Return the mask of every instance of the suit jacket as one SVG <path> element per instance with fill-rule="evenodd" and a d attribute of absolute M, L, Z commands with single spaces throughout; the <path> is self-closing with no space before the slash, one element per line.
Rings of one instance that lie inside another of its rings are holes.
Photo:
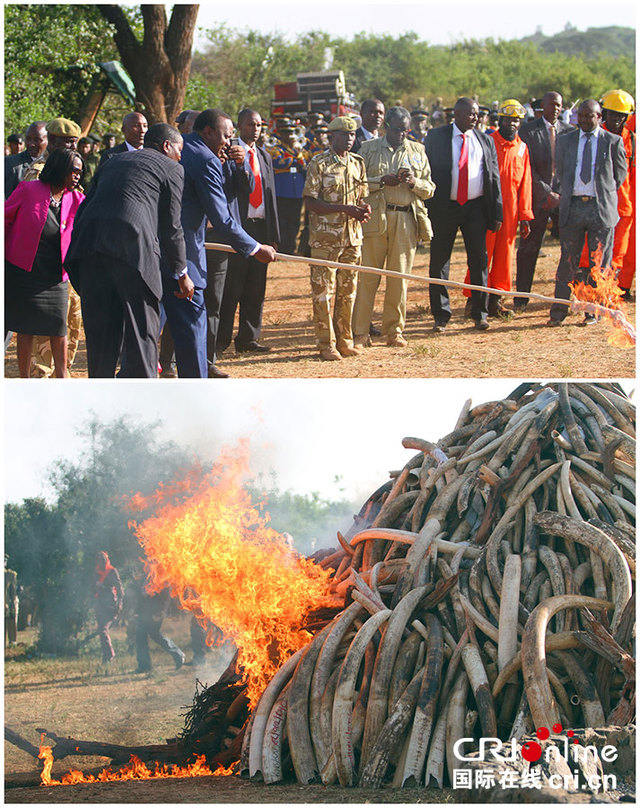
<path fill-rule="evenodd" d="M 125 140 L 122 143 L 115 146 L 102 152 L 100 156 L 100 161 L 99 165 L 101 165 L 114 156 L 120 154 L 129 152 Z"/>
<path fill-rule="evenodd" d="M 366 137 L 362 126 L 356 130 L 356 138 L 352 147 L 351 152 L 358 153 L 362 144 L 362 143 L 366 142 L 371 139 Z"/>
<path fill-rule="evenodd" d="M 605 226 L 614 227 L 619 220 L 617 191 L 624 181 L 627 173 L 626 155 L 622 138 L 600 127 L 598 135 L 594 179 L 595 193 L 598 215 Z M 553 182 L 553 189 L 561 195 L 559 214 L 559 226 L 565 225 L 568 219 L 575 177 L 580 129 L 575 129 L 558 137 L 556 148 L 556 171 Z"/>
<path fill-rule="evenodd" d="M 265 221 L 267 232 L 267 242 L 275 244 L 279 243 L 280 239 L 274 174 L 271 155 L 263 148 L 256 145 L 256 150 L 260 169 L 265 210 Z M 237 201 L 240 220 L 243 227 L 246 223 L 248 213 L 250 192 L 253 184 L 243 179 L 237 184 Z M 246 178 L 251 171 L 248 154 L 247 156 L 243 173 Z"/>
<path fill-rule="evenodd" d="M 452 170 L 452 148 L 453 124 L 429 130 L 425 142 L 425 148 L 431 168 L 432 178 L 436 185 L 436 189 L 432 198 L 426 202 L 432 220 L 436 216 L 445 212 L 450 202 Z M 493 231 L 503 219 L 501 187 L 496 148 L 493 139 L 488 135 L 474 128 L 472 133 L 480 142 L 483 153 L 484 192 L 483 197 L 488 229 Z"/>
<path fill-rule="evenodd" d="M 221 243 L 229 244 L 243 257 L 251 255 L 258 243 L 246 233 L 230 212 L 228 199 L 225 192 L 225 173 L 221 161 L 209 148 L 196 131 L 184 136 L 184 146 L 181 160 L 185 173 L 185 181 L 182 202 L 182 224 L 184 229 L 189 275 L 197 287 L 205 288 L 207 284 L 207 269 L 205 244 L 206 224 L 208 219 L 218 239 Z"/>
<path fill-rule="evenodd" d="M 20 183 L 5 204 L 5 256 L 10 262 L 27 271 L 31 271 L 36 255 L 40 239 L 47 217 L 50 198 L 50 185 L 37 181 Z M 75 216 L 81 203 L 85 197 L 83 193 L 76 190 L 65 192 L 62 197 L 60 217 L 61 257 L 64 262 L 71 239 Z M 63 270 L 62 280 L 67 280 L 69 275 Z"/>
<path fill-rule="evenodd" d="M 4 183 L 5 200 L 9 197 L 18 184 L 23 178 L 26 168 L 31 162 L 31 157 L 26 150 L 18 154 L 5 157 L 5 176 Z"/>
<path fill-rule="evenodd" d="M 552 189 L 552 159 L 550 138 L 543 118 L 539 118 L 528 122 L 521 127 L 519 134 L 520 138 L 526 143 L 529 150 L 532 178 L 533 202 L 533 215 L 538 216 Z M 559 136 L 573 129 L 570 125 L 559 120 L 556 124 L 557 133 L 556 140 L 556 149 Z"/>
<path fill-rule="evenodd" d="M 107 160 L 95 175 L 85 201 L 79 209 L 66 263 L 73 285 L 81 292 L 85 278 L 90 280 L 91 266 L 91 254 L 97 252 L 108 256 L 137 270 L 158 300 L 162 294 L 160 267 L 161 250 L 168 270 L 173 274 L 180 273 L 186 265 L 185 242 L 180 219 L 180 209 L 184 180 L 184 173 L 181 165 L 160 152 L 148 147 L 140 151 L 123 154 L 116 160 Z"/>

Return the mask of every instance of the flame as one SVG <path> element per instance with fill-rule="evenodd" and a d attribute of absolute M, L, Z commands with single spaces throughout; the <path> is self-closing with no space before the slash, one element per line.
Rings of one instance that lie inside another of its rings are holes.
<path fill-rule="evenodd" d="M 72 769 L 59 780 L 55 780 L 51 776 L 53 761 L 52 748 L 43 744 L 44 734 L 41 738 L 40 750 L 38 757 L 44 760 L 44 766 L 41 776 L 41 785 L 48 786 L 73 785 L 83 783 L 157 779 L 162 778 L 178 778 L 208 776 L 226 776 L 234 774 L 233 767 L 225 768 L 221 763 L 214 771 L 207 765 L 205 755 L 197 756 L 195 763 L 185 766 L 161 764 L 156 763 L 154 769 L 149 769 L 136 755 L 131 755 L 129 763 L 122 768 L 114 772 L 110 767 L 104 769 L 96 775 L 85 775 L 82 771 Z"/>
<path fill-rule="evenodd" d="M 615 268 L 601 267 L 602 248 L 598 247 L 592 255 L 595 264 L 590 271 L 590 282 L 575 281 L 568 284 L 575 298 L 572 304 L 572 309 L 577 310 L 592 311 L 597 317 L 604 317 L 615 326 L 607 338 L 609 343 L 618 347 L 633 347 L 636 343 L 636 333 L 633 326 L 626 317 L 626 307 L 622 299 L 624 293 L 617 284 L 617 276 Z M 579 305 L 583 303 L 592 305 Z"/>
<path fill-rule="evenodd" d="M 154 515 L 133 526 L 147 557 L 145 564 L 149 578 L 148 590 L 158 592 L 168 586 L 184 608 L 191 610 L 205 626 L 207 619 L 219 627 L 225 636 L 233 640 L 239 649 L 238 664 L 247 681 L 250 706 L 254 706 L 267 683 L 286 659 L 309 641 L 309 634 L 300 628 L 310 609 L 326 602 L 329 573 L 291 550 L 284 537 L 268 525 L 269 516 L 261 506 L 254 506 L 242 484 L 248 473 L 248 448 L 246 442 L 241 442 L 235 449 L 225 448 L 212 470 L 199 479 L 191 474 L 187 486 L 177 483 L 157 491 L 150 497 L 135 496 L 131 504 L 139 507 L 154 506 Z"/>

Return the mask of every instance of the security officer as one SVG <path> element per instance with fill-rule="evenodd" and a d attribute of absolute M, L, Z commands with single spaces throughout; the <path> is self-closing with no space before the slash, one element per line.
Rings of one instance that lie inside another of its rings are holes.
<path fill-rule="evenodd" d="M 428 117 L 428 111 L 421 107 L 417 107 L 411 110 L 411 128 L 406 137 L 410 141 L 422 144 L 429 128 Z"/>
<path fill-rule="evenodd" d="M 346 116 L 338 116 L 328 126 L 331 146 L 328 150 L 314 157 L 309 164 L 303 194 L 306 207 L 310 215 L 310 239 L 311 257 L 355 265 L 360 264 L 362 239 L 362 222 L 367 222 L 372 209 L 363 201 L 368 192 L 363 158 L 350 152 L 358 125 L 354 119 Z M 332 362 L 361 352 L 353 346 L 351 323 L 357 283 L 357 271 L 312 265 L 310 272 L 313 306 L 313 317 L 320 358 Z M 331 298 L 335 294 L 336 298 L 333 319 L 331 313 Z"/>
<path fill-rule="evenodd" d="M 401 273 L 411 273 L 418 240 L 430 241 L 432 233 L 431 226 L 423 201 L 433 195 L 435 188 L 428 159 L 423 145 L 408 140 L 410 114 L 404 107 L 393 107 L 388 110 L 385 120 L 386 131 L 384 137 L 363 143 L 359 153 L 364 159 L 368 179 L 369 195 L 366 200 L 372 207 L 371 219 L 364 226 L 363 264 L 370 266 L 381 267 Z M 407 282 L 387 276 L 382 321 L 382 331 L 390 347 L 405 347 L 407 342 L 403 335 L 406 317 L 406 302 Z M 355 347 L 367 347 L 371 345 L 369 329 L 376 291 L 380 282 L 380 276 L 362 273 L 359 279 L 353 321 Z"/>

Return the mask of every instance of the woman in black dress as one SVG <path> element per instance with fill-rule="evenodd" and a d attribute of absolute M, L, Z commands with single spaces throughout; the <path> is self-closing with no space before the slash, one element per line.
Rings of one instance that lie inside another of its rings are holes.
<path fill-rule="evenodd" d="M 32 338 L 35 334 L 49 336 L 55 364 L 55 376 L 62 377 L 66 376 L 68 277 L 62 265 L 70 240 L 75 214 L 85 195 L 75 189 L 83 176 L 84 164 L 77 152 L 68 149 L 52 151 L 37 181 L 20 183 L 5 203 L 5 331 L 16 331 L 19 372 L 22 378 L 28 378 L 32 347 Z"/>

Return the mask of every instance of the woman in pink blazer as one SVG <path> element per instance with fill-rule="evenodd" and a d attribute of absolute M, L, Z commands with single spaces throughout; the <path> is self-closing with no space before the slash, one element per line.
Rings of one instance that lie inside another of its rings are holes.
<path fill-rule="evenodd" d="M 70 242 L 75 214 L 85 195 L 75 189 L 84 174 L 84 162 L 74 150 L 65 149 L 52 151 L 37 181 L 20 183 L 5 203 L 5 332 L 14 331 L 17 335 L 17 353 L 20 376 L 28 379 L 32 347 L 32 338 L 35 334 L 49 336 L 55 365 L 55 375 L 60 378 L 66 376 L 67 356 L 66 326 L 68 295 L 68 276 L 62 265 Z"/>

